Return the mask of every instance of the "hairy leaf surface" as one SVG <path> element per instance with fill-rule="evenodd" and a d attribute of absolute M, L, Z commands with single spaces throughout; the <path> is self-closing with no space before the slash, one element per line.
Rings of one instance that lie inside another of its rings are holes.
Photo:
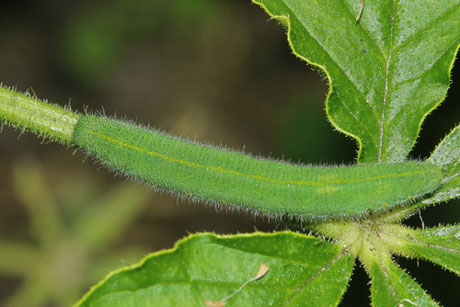
<path fill-rule="evenodd" d="M 373 306 L 439 306 L 420 286 L 416 281 L 411 278 L 408 274 L 392 261 L 386 261 L 381 263 L 374 263 L 370 269 L 370 273 L 372 281 L 371 296 Z"/>
<path fill-rule="evenodd" d="M 258 233 L 247 235 L 219 236 L 212 234 L 203 234 L 193 235 L 179 242 L 174 249 L 157 253 L 146 257 L 140 264 L 111 274 L 108 278 L 92 289 L 81 301 L 79 306 L 143 306 L 147 305 L 162 306 L 224 306 L 268 306 L 299 306 L 317 306 L 322 305 L 333 306 L 338 304 L 345 290 L 350 277 L 355 259 L 345 251 L 342 246 L 323 241 L 317 238 L 288 232 L 268 234 Z M 262 264 L 268 268 L 265 274 L 257 280 L 253 280 Z M 236 291 L 251 280 L 240 292 Z M 232 298 L 224 299 L 233 294 Z"/>
<path fill-rule="evenodd" d="M 421 206 L 429 205 L 460 197 L 460 165 L 459 161 L 460 157 L 460 126 L 455 127 L 437 147 L 429 159 L 430 162 L 439 166 L 442 170 L 444 175 L 443 186 L 431 197 L 421 202 Z"/>
<path fill-rule="evenodd" d="M 429 260 L 459 275 L 460 275 L 460 225 L 455 225 L 451 226 L 444 226 L 427 229 L 421 229 L 413 231 L 412 240 L 408 241 L 407 242 L 406 246 L 414 256 Z"/>
<path fill-rule="evenodd" d="M 282 0 L 253 0 L 264 7 L 268 13 L 289 28 L 288 37 L 291 47 L 296 55 L 326 72 L 331 87 L 326 106 L 328 117 L 337 129 L 357 139 L 360 145 L 358 161 L 366 162 L 402 161 L 406 158 L 415 143 L 423 120 L 444 98 L 450 83 L 450 72 L 460 40 L 460 7 L 457 0 L 432 1 L 428 0 L 412 1 L 404 0 L 398 1 L 374 0 L 365 2 L 364 10 L 359 22 L 355 21 L 360 5 L 360 0 L 338 1 L 334 0 L 314 1 Z"/>

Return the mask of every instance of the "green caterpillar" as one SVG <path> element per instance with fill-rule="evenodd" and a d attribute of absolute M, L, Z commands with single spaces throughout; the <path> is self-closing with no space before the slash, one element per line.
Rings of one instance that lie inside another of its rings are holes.
<path fill-rule="evenodd" d="M 157 187 L 171 190 L 194 199 L 199 199 L 227 206 L 241 207 L 278 215 L 290 214 L 304 217 L 319 218 L 355 216 L 373 211 L 379 211 L 399 205 L 433 191 L 439 186 L 442 178 L 441 170 L 436 166 L 427 162 L 406 162 L 387 164 L 371 164 L 346 167 L 325 167 L 305 166 L 260 159 L 228 150 L 201 145 L 129 123 L 103 117 L 84 115 L 78 121 L 73 132 L 73 142 L 93 155 L 107 166 L 126 175 Z"/>

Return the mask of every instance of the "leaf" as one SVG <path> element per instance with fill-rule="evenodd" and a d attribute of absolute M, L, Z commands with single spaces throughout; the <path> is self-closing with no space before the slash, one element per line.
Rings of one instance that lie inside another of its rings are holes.
<path fill-rule="evenodd" d="M 140 213 L 145 206 L 150 194 L 146 190 L 133 185 L 122 184 L 107 193 L 92 206 L 88 206 L 78 217 L 71 227 L 76 240 L 94 251 L 99 251 L 107 247 L 119 238 L 127 228 Z"/>
<path fill-rule="evenodd" d="M 420 206 L 424 206 L 441 202 L 460 197 L 460 165 L 459 161 L 460 157 L 460 125 L 459 125 L 451 131 L 436 148 L 429 159 L 429 161 L 441 167 L 444 174 L 443 186 L 431 197 L 421 202 Z"/>
<path fill-rule="evenodd" d="M 39 249 L 25 244 L 16 242 L 12 242 L 5 240 L 0 240 L 0 275 L 7 275 L 16 277 L 27 273 L 33 270 L 36 264 L 35 261 L 39 257 L 40 253 Z"/>
<path fill-rule="evenodd" d="M 346 288 L 353 268 L 354 258 L 344 250 L 342 246 L 323 241 L 317 238 L 289 232 L 267 234 L 259 233 L 243 235 L 220 236 L 210 233 L 193 235 L 177 243 L 173 249 L 156 253 L 146 257 L 140 264 L 114 272 L 98 285 L 93 288 L 77 305 L 82 306 L 124 306 L 128 305 L 181 306 L 256 306 L 275 306 L 284 304 L 288 306 L 303 306 L 334 305 L 338 304 Z"/>
<path fill-rule="evenodd" d="M 372 306 L 439 306 L 409 275 L 390 259 L 390 260 L 379 263 L 375 262 L 370 266 L 370 274 L 372 282 L 371 294 Z"/>
<path fill-rule="evenodd" d="M 421 230 L 414 230 L 411 236 L 411 240 L 408 240 L 405 246 L 411 253 L 415 257 L 427 259 L 459 275 L 460 275 L 460 225 L 455 225 L 451 226 L 444 226 Z"/>
<path fill-rule="evenodd" d="M 460 196 L 460 166 L 459 162 L 460 154 L 460 126 L 457 126 L 440 142 L 428 160 L 429 161 L 439 166 L 443 172 L 442 186 L 431 196 L 423 200 L 408 207 L 402 207 L 392 211 L 386 216 L 379 218 L 381 221 L 392 222 L 399 221 L 408 217 L 417 212 L 420 208 L 457 198 Z"/>
<path fill-rule="evenodd" d="M 266 9 L 269 14 L 288 27 L 288 40 L 295 54 L 326 73 L 331 87 L 326 104 L 326 108 L 329 119 L 338 130 L 357 139 L 360 146 L 358 160 L 364 162 L 404 161 L 415 143 L 423 120 L 444 98 L 450 83 L 450 72 L 460 40 L 460 7 L 457 0 L 431 1 L 427 0 L 413 1 L 388 1 L 380 0 L 366 1 L 360 21 L 355 21 L 360 5 L 360 0 L 338 1 L 334 0 L 314 1 L 282 0 L 252 0 Z"/>
<path fill-rule="evenodd" d="M 60 220 L 56 202 L 50 192 L 50 190 L 46 183 L 45 175 L 39 163 L 32 158 L 25 158 L 17 162 L 15 166 L 13 181 L 17 197 L 22 201 L 29 214 L 31 223 L 32 233 L 39 243 L 45 245 L 52 245 L 55 240 L 61 236 L 64 228 Z"/>
<path fill-rule="evenodd" d="M 56 179 L 53 183 L 54 190 L 47 184 L 45 172 L 35 159 L 22 159 L 14 166 L 14 186 L 19 198 L 25 206 L 30 217 L 33 242 L 14 242 L 0 238 L 0 275 L 11 276 L 22 281 L 5 297 L 3 306 L 68 306 L 79 298 L 88 285 L 98 280 L 109 270 L 120 266 L 122 262 L 137 259 L 146 253 L 134 246 L 126 247 L 115 253 L 112 248 L 108 253 L 108 248 L 126 229 L 145 204 L 148 192 L 130 185 L 106 190 L 104 197 L 94 197 L 101 188 L 98 183 L 90 180 L 81 172 L 69 171 L 62 176 L 73 179 L 69 181 Z M 88 201 L 88 195 L 92 195 L 94 201 Z M 58 196 L 60 190 L 62 197 Z"/>

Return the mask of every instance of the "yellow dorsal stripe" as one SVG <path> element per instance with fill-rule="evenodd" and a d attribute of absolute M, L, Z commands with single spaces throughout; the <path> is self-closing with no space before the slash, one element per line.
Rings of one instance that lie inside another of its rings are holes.
<path fill-rule="evenodd" d="M 249 174 L 237 171 L 215 166 L 201 164 L 194 162 L 167 156 L 160 153 L 147 150 L 121 141 L 106 135 L 90 130 L 89 133 L 108 141 L 137 151 L 169 161 L 191 167 L 209 169 L 218 172 L 230 174 L 249 178 L 253 178 L 261 181 L 280 184 L 285 184 L 313 186 L 323 186 L 332 184 L 349 183 L 355 183 L 391 178 L 419 175 L 424 174 L 424 171 L 420 170 L 415 171 L 411 171 L 395 174 L 388 174 L 364 178 L 354 179 L 338 179 L 326 181 L 303 181 L 281 180 L 258 175 Z"/>

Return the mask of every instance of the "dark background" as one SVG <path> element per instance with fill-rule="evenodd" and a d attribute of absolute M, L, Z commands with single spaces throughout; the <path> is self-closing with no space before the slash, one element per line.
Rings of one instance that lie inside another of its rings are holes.
<path fill-rule="evenodd" d="M 0 82 L 62 105 L 71 104 L 72 108 L 82 111 L 86 108 L 126 117 L 178 135 L 217 145 L 221 144 L 255 154 L 309 163 L 353 163 L 357 149 L 354 141 L 334 131 L 326 119 L 324 105 L 328 84 L 316 73 L 293 55 L 287 43 L 284 29 L 248 0 L 210 0 L 66 1 L 3 1 L 0 11 Z M 174 242 L 190 233 L 209 231 L 225 234 L 258 230 L 269 231 L 282 229 L 286 226 L 239 214 L 221 212 L 140 187 L 132 188 L 147 199 L 130 213 L 130 219 L 105 225 L 102 218 L 100 227 L 113 229 L 112 242 L 96 253 L 82 256 L 85 260 L 77 265 L 67 256 L 64 264 L 58 267 L 54 244 L 65 254 L 76 254 L 65 245 L 73 241 L 67 233 L 78 214 L 97 204 L 98 200 L 130 183 L 96 167 L 80 153 L 57 144 L 45 142 L 31 134 L 4 127 L 0 136 L 0 241 L 14 242 L 40 250 L 39 257 L 16 260 L 35 270 L 10 270 L 6 265 L 0 266 L 0 303 L 13 305 L 18 302 L 36 305 L 53 306 L 71 303 L 110 270 L 128 263 L 134 263 L 147 253 L 172 247 Z M 459 104 L 458 80 L 454 82 L 446 101 L 426 119 L 412 158 L 425 159 L 436 145 L 458 122 Z M 42 231 L 33 227 L 32 211 L 25 205 L 22 194 L 37 198 L 37 204 L 41 199 L 23 177 L 34 176 L 28 169 L 34 169 L 39 174 L 34 182 L 54 200 L 56 213 L 66 237 L 44 248 L 36 239 Z M 457 303 L 460 284 L 454 275 L 426 262 L 397 259 L 436 299 L 447 306 Z M 344 299 L 344 306 L 368 305 L 369 301 L 368 278 L 359 266 Z M 459 201 L 424 210 L 422 216 L 426 226 L 458 222 Z M 124 259 L 104 269 L 98 265 L 133 247 L 140 251 L 129 259 Z M 422 224 L 416 215 L 407 222 L 417 228 Z M 43 285 L 37 276 L 54 281 L 49 285 Z M 12 253 L 10 248 L 3 250 L 0 242 L 0 254 Z M 458 79 L 458 69 L 454 68 L 452 77 Z"/>

